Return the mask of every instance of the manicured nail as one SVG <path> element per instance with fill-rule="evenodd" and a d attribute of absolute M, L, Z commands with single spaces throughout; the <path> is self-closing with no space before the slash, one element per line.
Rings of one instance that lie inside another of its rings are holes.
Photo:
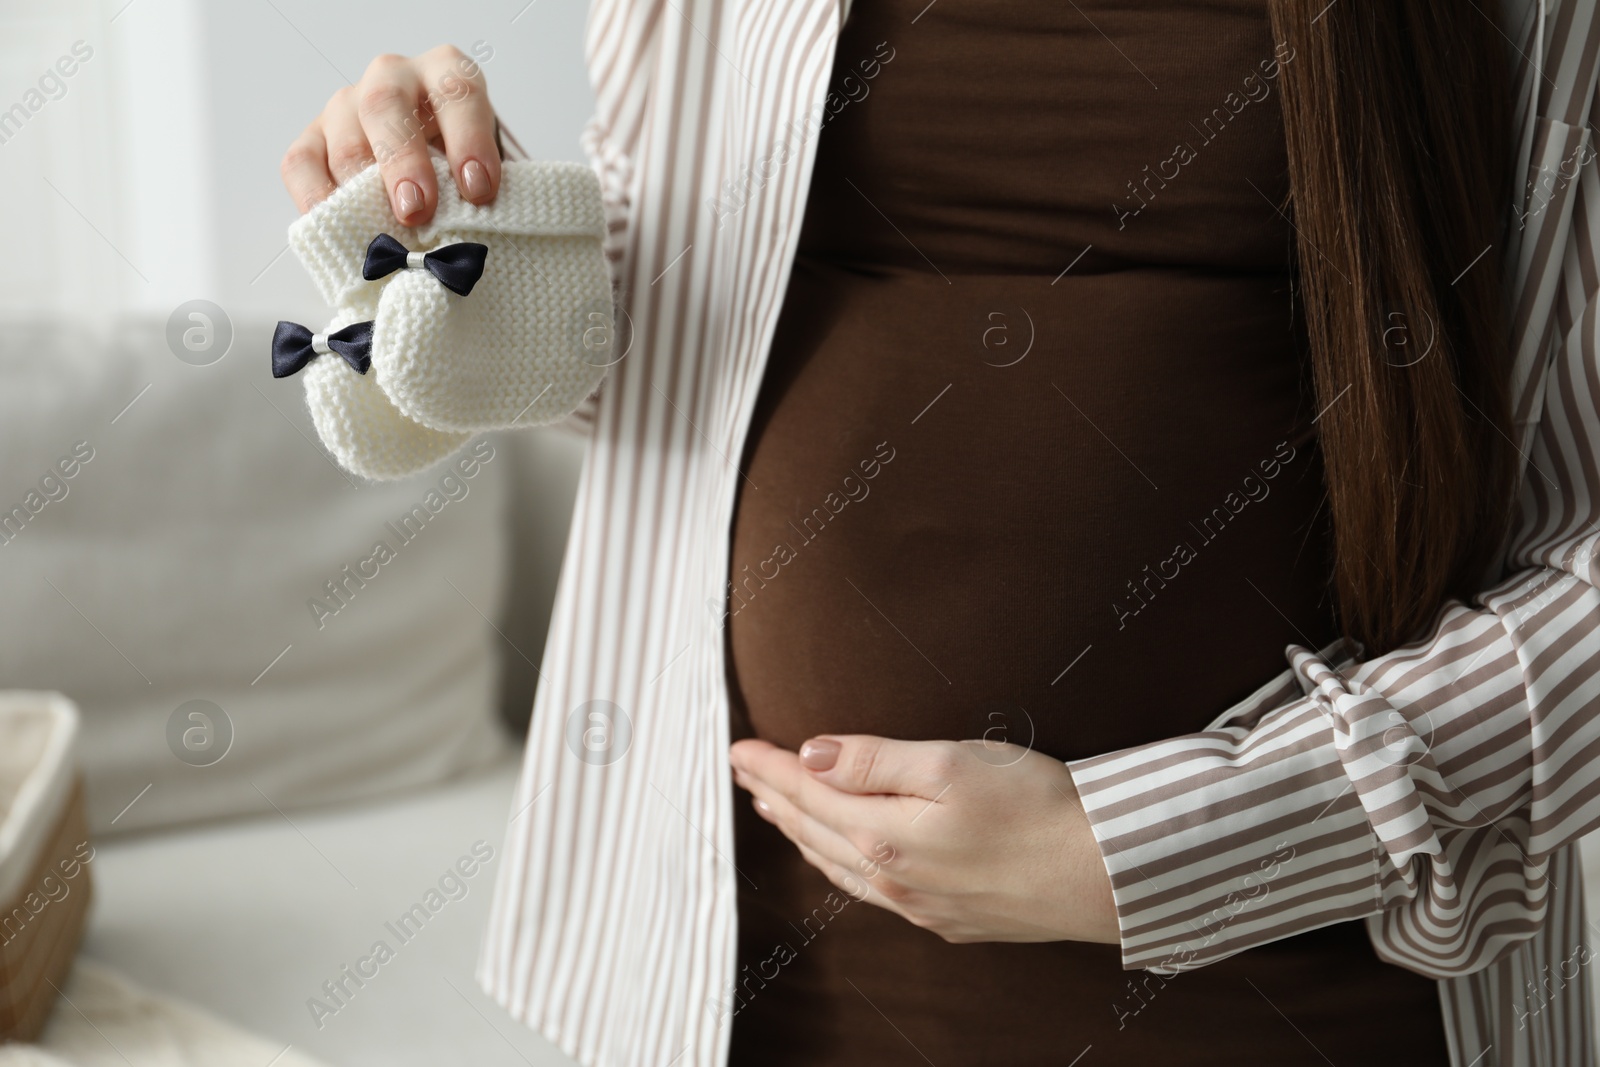
<path fill-rule="evenodd" d="M 489 195 L 489 178 L 485 166 L 480 162 L 474 159 L 466 162 L 463 166 L 461 172 L 461 178 L 463 189 L 467 198 L 474 201 Z"/>
<path fill-rule="evenodd" d="M 804 743 L 800 749 L 799 756 L 802 765 L 811 770 L 826 771 L 833 767 L 841 750 L 840 742 L 829 739 L 813 739 Z"/>
<path fill-rule="evenodd" d="M 755 798 L 753 804 L 758 810 L 764 814 L 770 815 L 772 810 L 770 806 L 763 800 L 759 798 Z"/>
<path fill-rule="evenodd" d="M 398 215 L 402 222 L 411 217 L 424 206 L 423 196 L 419 186 L 415 182 L 408 179 L 399 183 L 396 192 L 399 209 Z"/>

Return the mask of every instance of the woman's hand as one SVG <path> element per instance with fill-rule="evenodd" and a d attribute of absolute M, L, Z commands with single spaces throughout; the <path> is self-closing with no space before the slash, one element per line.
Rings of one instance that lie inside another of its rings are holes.
<path fill-rule="evenodd" d="M 440 46 L 414 58 L 383 54 L 372 61 L 358 84 L 337 90 L 322 112 L 288 148 L 280 168 L 284 183 L 302 214 L 373 162 L 378 162 L 396 219 L 410 227 L 431 220 L 438 202 L 438 190 L 427 147 L 430 141 L 441 142 L 462 198 L 481 205 L 494 200 L 501 177 L 495 118 L 479 64 L 453 46 Z"/>
<path fill-rule="evenodd" d="M 870 736 L 828 736 L 806 741 L 799 756 L 760 740 L 735 742 L 730 753 L 737 784 L 753 793 L 757 810 L 796 844 L 803 856 L 841 890 L 894 912 L 950 942 L 1071 940 L 1118 943 L 1118 926 L 1108 877 L 1070 776 L 1062 762 L 1017 746 L 984 742 L 910 742 Z"/>

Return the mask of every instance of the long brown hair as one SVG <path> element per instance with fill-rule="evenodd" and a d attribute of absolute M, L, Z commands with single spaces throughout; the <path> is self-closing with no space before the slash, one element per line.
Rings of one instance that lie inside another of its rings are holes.
<path fill-rule="evenodd" d="M 1275 36 L 1291 48 L 1281 84 L 1300 294 L 1309 343 L 1333 536 L 1333 591 L 1343 633 L 1377 655 L 1422 634 L 1447 597 L 1473 594 L 1496 557 L 1509 520 L 1512 477 L 1507 316 L 1501 284 L 1502 206 L 1509 204 L 1509 74 L 1491 3 L 1470 11 L 1449 0 L 1269 0 Z"/>

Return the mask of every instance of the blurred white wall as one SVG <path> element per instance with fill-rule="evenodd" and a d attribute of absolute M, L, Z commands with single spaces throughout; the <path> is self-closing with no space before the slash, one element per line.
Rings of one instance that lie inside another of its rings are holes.
<path fill-rule="evenodd" d="M 111 313 L 131 309 L 162 313 L 210 285 L 216 269 L 210 190 L 224 175 L 213 167 L 197 12 L 186 0 L 141 0 L 123 11 L 99 0 L 60 0 L 52 5 L 5 3 L 0 48 L 0 108 L 14 120 L 0 129 L 0 194 L 12 208 L 6 215 L 39 259 L 8 257 L 0 272 L 5 284 L 0 310 L 11 312 Z"/>
<path fill-rule="evenodd" d="M 0 0 L 0 189 L 16 249 L 0 266 L 0 313 L 54 310 L 77 314 L 131 310 L 163 315 L 187 299 L 209 298 L 236 315 L 292 316 L 317 307 L 312 289 L 285 246 L 284 231 L 295 213 L 276 176 L 283 149 L 339 86 L 359 79 L 370 58 L 382 52 L 413 54 L 436 44 L 484 42 L 493 52 L 484 66 L 501 117 L 536 158 L 581 159 L 576 137 L 593 102 L 580 53 L 586 6 L 581 0 L 505 0 L 449 5 L 407 0 L 328 3 L 312 0 L 65 0 Z"/>

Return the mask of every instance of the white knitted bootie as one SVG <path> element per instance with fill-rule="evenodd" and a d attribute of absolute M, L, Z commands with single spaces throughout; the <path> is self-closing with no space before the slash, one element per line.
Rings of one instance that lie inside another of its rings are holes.
<path fill-rule="evenodd" d="M 307 404 L 318 435 L 340 465 L 356 475 L 375 481 L 396 480 L 426 470 L 457 451 L 471 439 L 471 434 L 445 432 L 426 427 L 402 414 L 378 386 L 371 372 L 359 375 L 343 358 L 325 355 L 309 363 L 303 373 Z M 327 329 L 330 334 L 352 323 L 371 320 L 372 311 L 346 308 L 335 314 Z"/>
<path fill-rule="evenodd" d="M 329 304 L 340 310 L 327 332 L 355 322 L 373 322 L 366 374 L 332 353 L 305 363 L 307 398 L 318 433 L 341 464 L 364 477 L 381 480 L 404 477 L 443 459 L 480 431 L 547 424 L 570 415 L 595 388 L 616 358 L 610 273 L 603 253 L 604 217 L 598 179 L 589 165 L 563 162 L 506 162 L 496 202 L 483 208 L 461 199 L 443 156 L 433 155 L 440 201 L 433 221 L 414 230 L 401 226 L 392 214 L 379 169 L 371 165 L 290 226 L 289 241 Z"/>
<path fill-rule="evenodd" d="M 591 167 L 582 163 L 537 161 L 504 163 L 500 189 L 493 204 L 478 207 L 460 198 L 444 158 L 434 156 L 441 198 L 433 221 L 415 231 L 415 243 L 393 233 L 411 263 L 382 277 L 371 352 L 376 380 L 401 412 L 425 425 L 444 431 L 473 432 L 549 424 L 568 415 L 598 386 L 609 363 L 613 307 L 609 269 L 602 250 L 605 222 L 598 178 Z M 436 271 L 425 264 L 427 252 L 443 256 L 476 245 L 486 248 L 481 274 L 465 296 L 451 290 L 449 271 Z"/>
<path fill-rule="evenodd" d="M 471 434 L 443 432 L 423 425 L 396 409 L 371 370 L 360 374 L 346 359 L 330 352 L 311 359 L 302 372 L 308 408 L 319 437 L 339 464 L 352 473 L 376 481 L 396 480 L 415 474 L 443 460 L 470 440 Z M 355 323 L 375 319 L 381 287 L 361 277 L 362 262 L 374 232 L 388 232 L 401 240 L 415 240 L 415 233 L 397 224 L 375 167 L 370 168 L 289 226 L 289 241 L 327 303 L 336 309 L 325 335 Z"/>

